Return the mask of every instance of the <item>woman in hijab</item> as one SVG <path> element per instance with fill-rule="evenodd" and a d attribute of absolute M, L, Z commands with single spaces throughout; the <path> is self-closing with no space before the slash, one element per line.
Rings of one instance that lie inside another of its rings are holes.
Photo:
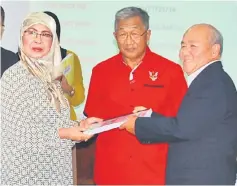
<path fill-rule="evenodd" d="M 8 69 L 1 78 L 1 184 L 6 185 L 13 185 L 17 184 L 26 185 L 73 185 L 72 170 L 71 148 L 74 142 L 66 139 L 75 139 L 87 140 L 89 137 L 80 132 L 84 129 L 77 127 L 71 127 L 79 122 L 70 120 L 70 108 L 67 99 L 65 98 L 59 80 L 62 74 L 60 66 L 61 57 L 59 44 L 56 34 L 56 28 L 55 21 L 45 13 L 37 12 L 28 15 L 21 26 L 19 47 L 20 55 L 20 61 Z M 93 122 L 98 120 L 93 119 L 86 122 Z"/>

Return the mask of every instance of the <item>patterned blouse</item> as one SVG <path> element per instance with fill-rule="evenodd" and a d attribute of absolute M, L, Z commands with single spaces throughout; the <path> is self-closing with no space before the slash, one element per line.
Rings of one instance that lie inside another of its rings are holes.
<path fill-rule="evenodd" d="M 69 108 L 61 108 L 61 114 L 59 115 L 54 108 L 50 106 L 46 91 L 44 88 L 42 83 L 25 69 L 22 64 L 18 62 L 7 70 L 3 75 L 1 79 L 1 149 L 1 172 L 0 177 L 1 185 L 55 185 L 73 185 L 72 170 L 72 155 L 71 150 L 73 143 L 69 140 L 61 140 L 58 135 L 58 129 L 61 127 L 69 127 L 73 125 L 72 121 L 69 120 L 70 116 Z"/>

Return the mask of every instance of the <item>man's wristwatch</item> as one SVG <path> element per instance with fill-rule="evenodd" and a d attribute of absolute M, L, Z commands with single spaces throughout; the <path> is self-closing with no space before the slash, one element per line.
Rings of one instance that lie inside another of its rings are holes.
<path fill-rule="evenodd" d="M 75 93 L 75 89 L 73 88 L 69 93 L 70 96 L 72 97 Z"/>

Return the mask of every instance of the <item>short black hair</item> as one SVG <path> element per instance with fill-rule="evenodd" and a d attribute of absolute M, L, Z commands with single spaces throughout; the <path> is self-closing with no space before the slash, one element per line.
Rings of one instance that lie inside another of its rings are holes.
<path fill-rule="evenodd" d="M 48 11 L 45 11 L 43 12 L 53 18 L 56 24 L 56 33 L 59 41 L 60 41 L 61 27 L 58 17 L 56 16 L 57 15 L 52 12 Z"/>
<path fill-rule="evenodd" d="M 2 6 L 0 6 L 1 8 L 1 22 L 2 26 L 4 26 L 5 18 L 5 12 Z"/>

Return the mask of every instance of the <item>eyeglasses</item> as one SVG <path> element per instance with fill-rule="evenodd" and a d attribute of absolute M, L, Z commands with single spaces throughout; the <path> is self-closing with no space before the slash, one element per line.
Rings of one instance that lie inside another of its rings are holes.
<path fill-rule="evenodd" d="M 54 37 L 52 35 L 46 32 L 39 33 L 33 30 L 27 30 L 23 32 L 28 34 L 27 35 L 33 38 L 37 38 L 39 34 L 41 37 L 41 39 L 46 40 L 52 39 Z"/>
<path fill-rule="evenodd" d="M 129 34 L 128 32 L 120 32 L 116 33 L 116 34 L 118 41 L 122 42 L 126 40 L 130 34 L 131 39 L 135 41 L 139 41 L 144 34 L 148 32 L 147 31 L 146 29 L 143 33 L 137 32 L 139 31 L 134 31 Z"/>

